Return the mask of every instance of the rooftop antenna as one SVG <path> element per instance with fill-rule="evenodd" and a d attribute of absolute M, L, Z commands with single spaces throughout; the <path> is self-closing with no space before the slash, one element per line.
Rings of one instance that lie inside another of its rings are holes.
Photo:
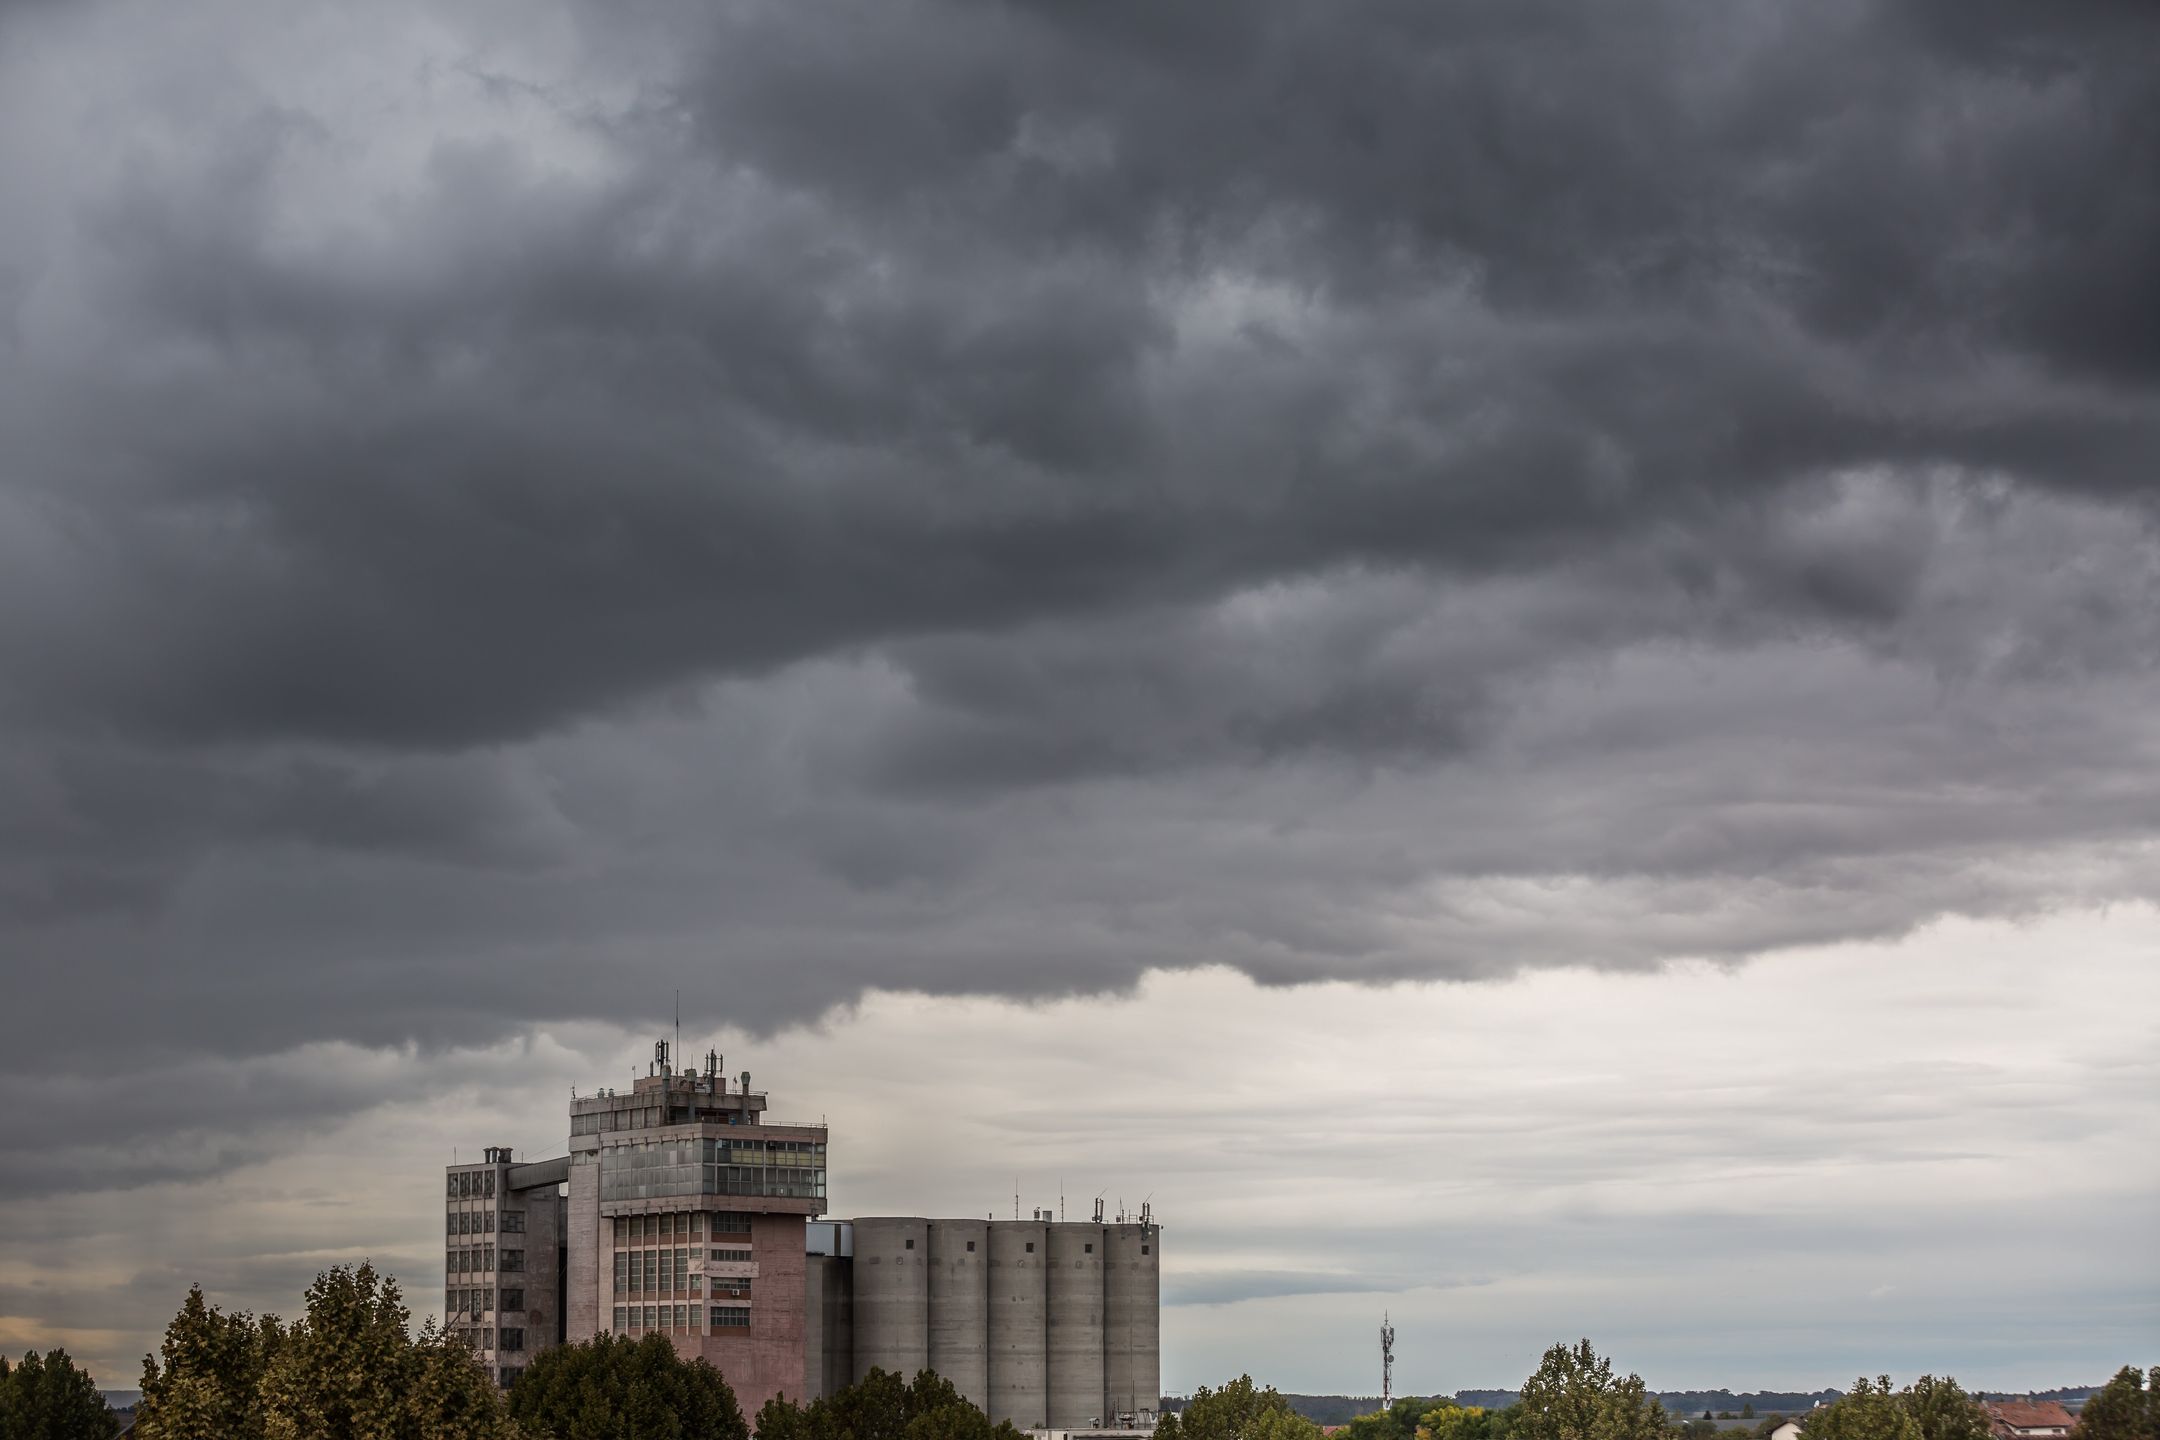
<path fill-rule="evenodd" d="M 681 1053 L 680 1048 L 680 991 L 678 987 L 675 992 L 674 1007 L 674 1041 L 672 1053 Z"/>
<path fill-rule="evenodd" d="M 1020 1198 L 1018 1177 L 1015 1178 L 1014 1206 L 1013 1214 L 1016 1222 L 1018 1219 L 1018 1211 Z"/>
<path fill-rule="evenodd" d="M 1382 1413 L 1388 1412 L 1392 1405 L 1392 1368 L 1395 1333 L 1388 1313 L 1384 1311 L 1380 1335 L 1383 1366 Z"/>
<path fill-rule="evenodd" d="M 1063 1180 L 1061 1176 L 1060 1181 L 1060 1188 L 1058 1214 L 1059 1222 L 1064 1223 L 1066 1218 L 1065 1209 L 1065 1196 Z"/>

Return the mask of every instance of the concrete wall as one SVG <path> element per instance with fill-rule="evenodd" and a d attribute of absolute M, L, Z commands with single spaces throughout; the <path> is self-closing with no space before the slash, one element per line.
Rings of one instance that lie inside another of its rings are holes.
<path fill-rule="evenodd" d="M 1104 1227 L 1104 1350 L 1107 1423 L 1122 1413 L 1157 1409 L 1160 1399 L 1159 1312 L 1160 1226 L 1115 1223 Z"/>
<path fill-rule="evenodd" d="M 1047 1420 L 1050 1427 L 1063 1429 L 1090 1428 L 1106 1423 L 1105 1402 L 1103 1226 L 1090 1222 L 1060 1222 L 1049 1225 L 1046 1309 Z"/>
<path fill-rule="evenodd" d="M 609 1255 L 607 1224 L 600 1215 L 598 1154 L 586 1153 L 574 1156 L 569 1177 L 567 1256 L 567 1302 L 562 1331 L 566 1342 L 583 1341 L 605 1331 L 611 1322 L 613 1301 L 611 1260 L 603 1274 L 603 1262 Z"/>
<path fill-rule="evenodd" d="M 930 1363 L 929 1261 L 929 1221 L 912 1217 L 873 1217 L 854 1220 L 854 1332 L 853 1379 L 859 1381 L 874 1367 L 910 1380 Z"/>
<path fill-rule="evenodd" d="M 951 1382 L 964 1398 L 988 1413 L 990 1401 L 988 1378 L 989 1327 L 988 1323 L 989 1229 L 987 1221 L 959 1220 L 929 1220 L 929 1367 Z"/>
<path fill-rule="evenodd" d="M 811 1399 L 828 1397 L 853 1381 L 852 1259 L 834 1255 L 810 1255 L 806 1262 L 805 1397 Z"/>
<path fill-rule="evenodd" d="M 988 1380 L 991 1404 L 987 1413 L 993 1424 L 1007 1420 L 1020 1429 L 1047 1429 L 1046 1301 L 1047 1226 L 1037 1221 L 990 1221 L 990 1239 Z"/>

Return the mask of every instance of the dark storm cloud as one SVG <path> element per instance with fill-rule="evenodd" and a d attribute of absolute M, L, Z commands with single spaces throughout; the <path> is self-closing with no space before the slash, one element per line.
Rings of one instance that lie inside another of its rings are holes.
<path fill-rule="evenodd" d="M 145 1054 L 270 1054 L 306 1040 L 452 1045 L 563 1016 L 646 1014 L 642 996 L 710 975 L 747 1023 L 799 1020 L 878 985 L 1039 995 L 1125 986 L 1148 967 L 1224 960 L 1266 980 L 1492 975 L 1563 960 L 1626 966 L 1900 931 L 1926 918 L 2147 892 L 2138 841 L 2160 816 L 2150 773 L 2160 346 L 2160 24 L 2146 5 L 1391 4 L 1186 7 L 943 3 L 681 6 L 655 2 L 522 16 L 481 3 L 348 36 L 333 13 L 224 6 L 185 31 L 127 5 L 0 14 L 0 249 L 0 930 L 17 996 L 0 1031 L 26 1066 L 67 1060 L 55 1017 L 92 1006 Z"/>

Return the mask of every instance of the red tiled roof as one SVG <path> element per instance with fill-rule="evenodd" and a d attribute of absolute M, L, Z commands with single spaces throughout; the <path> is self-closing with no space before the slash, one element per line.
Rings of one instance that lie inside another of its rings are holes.
<path fill-rule="evenodd" d="M 2002 1401 L 1985 1403 L 1985 1407 L 1992 1418 L 2004 1426 L 2018 1430 L 2057 1427 L 2069 1428 L 2075 1425 L 2075 1418 L 2057 1402 Z"/>

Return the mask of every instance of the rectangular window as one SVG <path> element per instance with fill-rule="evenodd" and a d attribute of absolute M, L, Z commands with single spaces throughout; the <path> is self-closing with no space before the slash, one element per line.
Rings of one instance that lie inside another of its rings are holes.
<path fill-rule="evenodd" d="M 525 1229 L 525 1213 L 520 1210 L 504 1210 L 501 1215 L 501 1230 L 506 1233 L 523 1233 Z"/>
<path fill-rule="evenodd" d="M 496 1251 L 494 1245 L 483 1246 L 484 1271 L 492 1272 L 497 1268 L 496 1261 Z M 506 1265 L 504 1268 L 511 1268 Z"/>
<path fill-rule="evenodd" d="M 486 1327 L 480 1330 L 482 1349 L 494 1349 L 494 1332 L 493 1327 Z"/>
<path fill-rule="evenodd" d="M 505 1327 L 501 1330 L 499 1350 L 510 1352 L 522 1352 L 525 1346 L 524 1331 L 522 1327 Z"/>
<path fill-rule="evenodd" d="M 1034 1254 L 1035 1246 L 1033 1242 L 1027 1242 L 1025 1247 L 1026 1253 Z"/>
<path fill-rule="evenodd" d="M 522 1367 L 503 1367 L 500 1371 L 500 1383 L 503 1388 L 508 1389 L 518 1381 L 522 1374 Z"/>
<path fill-rule="evenodd" d="M 1091 1242 L 1084 1245 L 1084 1253 L 1091 1254 L 1093 1253 L 1093 1246 Z"/>
<path fill-rule="evenodd" d="M 673 1328 L 678 1331 L 684 1330 L 688 1328 L 687 1308 L 684 1304 L 678 1303 L 672 1306 L 673 1316 Z"/>
<path fill-rule="evenodd" d="M 484 1213 L 480 1218 L 482 1222 L 481 1227 L 484 1233 L 493 1233 L 495 1229 L 495 1212 L 489 1211 Z"/>
<path fill-rule="evenodd" d="M 691 1216 L 691 1237 L 696 1238 L 703 1238 L 703 1212 L 693 1212 Z"/>
<path fill-rule="evenodd" d="M 711 1218 L 713 1234 L 748 1234 L 751 1230 L 751 1216 L 745 1213 L 733 1212 L 715 1212 Z"/>
<path fill-rule="evenodd" d="M 453 1199 L 458 1197 L 458 1178 L 456 1174 L 451 1174 L 446 1177 L 447 1185 L 446 1197 Z"/>
<path fill-rule="evenodd" d="M 703 1277 L 693 1273 L 689 1278 L 688 1285 L 688 1293 L 693 1299 L 702 1297 L 702 1285 Z"/>
<path fill-rule="evenodd" d="M 458 1216 L 454 1213 L 446 1215 L 446 1234 L 454 1236 L 457 1232 L 457 1226 Z"/>
<path fill-rule="evenodd" d="M 971 1240 L 966 1242 L 966 1249 L 967 1253 L 974 1253 L 976 1249 L 976 1242 Z"/>
<path fill-rule="evenodd" d="M 507 1288 L 502 1291 L 501 1300 L 502 1309 L 506 1312 L 514 1312 L 525 1308 L 524 1294 L 522 1288 Z"/>
<path fill-rule="evenodd" d="M 649 1240 L 657 1238 L 657 1218 L 649 1214 L 642 1218 L 642 1238 Z"/>
<path fill-rule="evenodd" d="M 664 1293 L 674 1290 L 674 1267 L 672 1250 L 662 1250 L 657 1252 L 659 1257 L 659 1290 Z"/>
<path fill-rule="evenodd" d="M 1150 1248 L 1147 1244 L 1143 1244 L 1141 1248 L 1141 1252 L 1144 1256 L 1150 1253 Z"/>
<path fill-rule="evenodd" d="M 617 1294 L 626 1294 L 630 1289 L 630 1282 L 628 1273 L 630 1252 L 617 1250 L 614 1256 L 614 1289 Z"/>
<path fill-rule="evenodd" d="M 640 1288 L 646 1293 L 656 1292 L 658 1288 L 657 1256 L 655 1251 L 647 1250 L 642 1252 L 643 1283 Z"/>
<path fill-rule="evenodd" d="M 493 1287 L 486 1287 L 476 1291 L 474 1307 L 479 1313 L 487 1314 L 493 1312 Z"/>
<path fill-rule="evenodd" d="M 709 1319 L 711 1327 L 716 1330 L 726 1328 L 749 1328 L 750 1312 L 747 1308 L 710 1306 Z"/>
<path fill-rule="evenodd" d="M 645 1328 L 649 1330 L 658 1328 L 655 1316 L 656 1307 L 650 1305 L 642 1306 Z"/>
<path fill-rule="evenodd" d="M 914 1239 L 910 1238 L 905 1240 L 904 1248 L 907 1250 L 913 1250 L 915 1247 Z"/>
<path fill-rule="evenodd" d="M 506 1250 L 501 1253 L 501 1270 L 509 1272 L 521 1272 L 524 1267 L 524 1252 L 520 1250 Z"/>
<path fill-rule="evenodd" d="M 613 1331 L 618 1334 L 627 1334 L 626 1307 L 618 1305 L 613 1308 Z"/>
<path fill-rule="evenodd" d="M 495 1174 L 492 1170 L 485 1173 L 484 1193 L 486 1198 L 493 1198 L 495 1194 Z"/>

